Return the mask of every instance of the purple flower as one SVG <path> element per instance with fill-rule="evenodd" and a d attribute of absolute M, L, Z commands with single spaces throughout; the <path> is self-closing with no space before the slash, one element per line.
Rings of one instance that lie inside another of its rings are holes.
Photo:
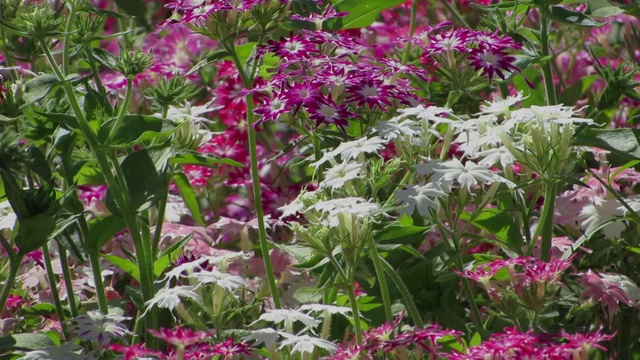
<path fill-rule="evenodd" d="M 496 74 L 497 76 L 504 80 L 505 76 L 504 72 L 509 72 L 514 71 L 518 72 L 521 70 L 512 63 L 516 61 L 515 57 L 508 55 L 505 50 L 488 47 L 478 47 L 478 48 L 471 50 L 470 63 L 477 70 L 483 70 L 483 74 L 487 75 L 490 82 Z"/>

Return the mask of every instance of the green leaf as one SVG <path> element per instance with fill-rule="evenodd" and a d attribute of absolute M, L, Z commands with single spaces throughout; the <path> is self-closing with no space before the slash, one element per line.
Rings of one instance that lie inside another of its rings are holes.
<path fill-rule="evenodd" d="M 587 92 L 591 90 L 591 86 L 596 80 L 600 78 L 599 75 L 590 75 L 580 79 L 579 82 L 568 88 L 560 94 L 559 99 L 559 103 L 568 104 L 575 104 L 578 100 L 582 99 Z"/>
<path fill-rule="evenodd" d="M 106 50 L 99 48 L 92 48 L 92 54 L 95 60 L 99 62 L 103 66 L 114 71 L 117 66 L 118 62 L 118 58 Z"/>
<path fill-rule="evenodd" d="M 102 96 L 100 93 L 89 87 L 87 87 L 87 93 L 84 98 L 84 110 L 88 121 L 92 121 L 96 120 L 96 111 L 103 110 L 106 115 L 112 115 L 113 111 L 111 105 L 108 101 L 106 97 Z"/>
<path fill-rule="evenodd" d="M 332 22 L 331 30 L 362 28 L 372 24 L 378 17 L 382 10 L 388 9 L 403 4 L 407 0 L 339 0 L 334 5 L 337 11 L 350 13 L 345 17 Z"/>
<path fill-rule="evenodd" d="M 177 173 L 172 176 L 172 179 L 176 185 L 187 207 L 193 216 L 194 220 L 197 224 L 202 226 L 206 226 L 205 222 L 203 221 L 198 200 L 196 194 L 191 185 L 186 175 L 182 173 Z"/>
<path fill-rule="evenodd" d="M 106 244 L 106 242 L 114 236 L 120 231 L 126 228 L 126 223 L 120 218 L 111 214 L 109 217 L 99 218 L 91 222 L 89 226 L 89 230 L 85 245 L 89 251 L 97 251 Z"/>
<path fill-rule="evenodd" d="M 82 161 L 76 163 L 74 167 L 74 182 L 78 185 L 101 185 L 105 183 L 103 175 L 98 165 L 97 161 Z"/>
<path fill-rule="evenodd" d="M 572 145 L 579 146 L 584 146 L 595 147 L 610 151 L 626 160 L 640 159 L 640 145 L 638 138 L 640 135 L 640 129 L 623 128 L 615 129 L 586 128 L 577 134 Z"/>
<path fill-rule="evenodd" d="M 32 306 L 27 307 L 23 307 L 17 311 L 22 316 L 36 316 L 51 315 L 56 313 L 56 309 L 53 304 L 45 303 L 39 303 Z"/>
<path fill-rule="evenodd" d="M 29 351 L 42 349 L 48 347 L 56 345 L 47 335 L 39 333 L 25 333 L 23 334 L 17 334 L 0 338 L 0 353 L 10 352 L 11 351 Z"/>
<path fill-rule="evenodd" d="M 406 244 L 415 242 L 419 240 L 423 242 L 423 234 L 430 228 L 421 226 L 409 225 L 391 225 L 393 226 L 388 226 L 374 236 L 375 242 L 388 242 L 392 241 L 395 243 L 404 243 Z"/>
<path fill-rule="evenodd" d="M 224 50 L 219 50 L 210 54 L 204 59 L 200 61 L 196 64 L 186 73 L 182 76 L 186 77 L 198 71 L 202 68 L 211 64 L 219 60 L 231 56 L 228 52 Z"/>
<path fill-rule="evenodd" d="M 144 19 L 146 15 L 147 9 L 147 4 L 142 0 L 115 0 L 115 4 L 116 3 L 119 9 L 123 10 L 127 14 L 135 17 Z"/>
<path fill-rule="evenodd" d="M 43 112 L 36 110 L 36 114 L 44 117 L 47 119 L 59 124 L 66 129 L 71 130 L 79 129 L 79 125 L 75 116 L 67 114 Z"/>
<path fill-rule="evenodd" d="M 559 6 L 553 6 L 548 9 L 548 15 L 553 19 L 557 21 L 571 24 L 583 27 L 591 28 L 595 27 L 599 27 L 605 25 L 605 23 L 601 23 L 592 19 L 588 16 L 582 13 L 564 8 Z"/>
<path fill-rule="evenodd" d="M 136 263 L 132 261 L 119 256 L 113 255 L 103 254 L 102 257 L 128 274 L 134 279 L 139 282 L 140 280 L 140 275 L 139 270 Z"/>
<path fill-rule="evenodd" d="M 29 156 L 29 169 L 42 178 L 43 180 L 48 181 L 52 178 L 52 174 L 50 166 L 41 150 L 31 145 L 26 151 Z"/>
<path fill-rule="evenodd" d="M 298 301 L 303 304 L 316 303 L 321 302 L 323 296 L 321 290 L 315 287 L 303 287 L 305 286 L 299 288 L 294 292 L 293 297 Z"/>
<path fill-rule="evenodd" d="M 43 98 L 49 94 L 53 89 L 62 82 L 54 75 L 50 74 L 44 74 L 36 77 L 28 81 L 25 85 L 23 96 L 23 98 L 26 104 L 32 104 Z"/>
<path fill-rule="evenodd" d="M 613 4 L 607 0 L 587 0 L 586 2 L 591 15 L 597 17 L 606 17 L 615 16 L 624 13 L 624 9 L 620 8 L 620 7 Z"/>
<path fill-rule="evenodd" d="M 110 138 L 111 129 L 115 125 L 116 119 L 112 119 L 103 124 L 98 133 L 98 138 L 101 143 L 109 146 L 115 149 L 129 148 L 146 140 L 162 136 L 169 135 L 175 128 L 174 124 L 169 120 L 163 119 L 157 117 L 141 115 L 125 115 L 122 124 L 116 131 L 113 137 Z"/>
<path fill-rule="evenodd" d="M 243 167 L 243 164 L 231 159 L 219 157 L 211 154 L 199 153 L 195 151 L 187 150 L 178 150 L 169 160 L 169 164 L 180 165 L 196 165 L 208 167 L 214 167 L 221 164 L 226 165 L 239 167 Z"/>
<path fill-rule="evenodd" d="M 170 150 L 162 151 L 151 151 L 147 149 L 143 149 L 130 154 L 122 161 L 121 168 L 126 184 L 127 195 L 134 210 L 138 211 L 142 211 L 147 209 L 154 205 L 163 198 L 168 188 L 168 178 L 166 158 L 166 153 Z M 116 215 L 120 214 L 116 206 L 110 188 L 107 193 L 106 205 L 112 213 Z"/>
<path fill-rule="evenodd" d="M 158 258 L 154 263 L 153 267 L 155 276 L 158 277 L 171 265 L 171 261 L 175 260 L 182 252 L 183 247 L 193 238 L 193 232 L 179 241 L 173 244 L 161 254 Z"/>
<path fill-rule="evenodd" d="M 522 237 L 519 231 L 515 225 L 511 216 L 509 213 L 498 209 L 487 208 L 480 211 L 472 221 L 472 224 L 493 235 L 497 240 L 506 245 L 511 250 L 519 254 L 522 252 Z M 470 221 L 471 219 L 469 213 L 463 213 L 460 218 L 466 221 Z"/>
<path fill-rule="evenodd" d="M 52 215 L 44 213 L 27 218 L 18 219 L 14 228 L 13 235 L 15 243 L 18 247 L 21 254 L 24 255 L 41 247 L 48 241 L 56 226 L 56 222 Z"/>

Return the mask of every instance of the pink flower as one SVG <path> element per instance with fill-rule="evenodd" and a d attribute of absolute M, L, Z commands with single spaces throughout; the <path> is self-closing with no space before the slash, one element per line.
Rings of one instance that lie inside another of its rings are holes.
<path fill-rule="evenodd" d="M 124 345 L 116 344 L 111 344 L 108 348 L 113 351 L 117 353 L 123 354 L 124 360 L 134 360 L 140 357 L 145 357 L 152 356 L 159 359 L 164 359 L 166 358 L 163 354 L 159 352 L 146 349 L 143 344 Z"/>
<path fill-rule="evenodd" d="M 617 274 L 602 273 L 598 274 L 588 269 L 587 273 L 576 274 L 580 276 L 579 282 L 585 289 L 580 296 L 587 298 L 593 301 L 602 303 L 602 307 L 607 307 L 610 321 L 612 320 L 614 315 L 619 311 L 620 303 L 630 306 L 636 303 L 640 300 L 640 289 L 627 278 Z M 626 284 L 622 281 L 626 279 Z M 623 288 L 625 284 L 627 289 Z"/>
<path fill-rule="evenodd" d="M 197 343 L 210 336 L 207 332 L 185 328 L 181 326 L 176 327 L 171 329 L 167 328 L 161 328 L 159 332 L 148 328 L 148 332 L 155 337 L 161 339 L 174 346 L 179 346 L 186 347 Z"/>

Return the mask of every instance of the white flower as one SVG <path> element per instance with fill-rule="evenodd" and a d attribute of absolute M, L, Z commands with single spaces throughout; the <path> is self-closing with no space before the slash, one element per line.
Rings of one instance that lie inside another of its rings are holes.
<path fill-rule="evenodd" d="M 446 108 L 434 106 L 426 107 L 426 109 L 423 105 L 419 105 L 416 107 L 403 109 L 399 109 L 398 112 L 402 114 L 403 117 L 414 116 L 418 119 L 425 121 L 425 122 L 430 121 L 436 124 L 445 123 L 450 123 L 456 121 L 442 116 L 440 115 L 444 114 L 449 115 L 453 115 L 451 108 Z"/>
<path fill-rule="evenodd" d="M 326 152 L 325 153 L 322 158 L 311 164 L 312 167 L 317 167 L 339 155 L 343 161 L 349 161 L 355 159 L 361 154 L 372 153 L 376 153 L 380 150 L 384 149 L 387 141 L 377 136 L 369 138 L 363 137 L 353 141 L 341 143 L 338 147 L 333 150 Z"/>
<path fill-rule="evenodd" d="M 267 348 L 271 348 L 278 340 L 282 332 L 275 330 L 271 328 L 262 328 L 264 329 L 253 330 L 250 335 L 248 335 L 242 339 L 245 342 L 251 341 L 255 341 L 255 345 L 258 345 L 264 343 Z"/>
<path fill-rule="evenodd" d="M 115 314 L 111 314 L 105 315 L 98 311 L 92 311 L 85 314 L 81 315 L 72 320 L 75 324 L 73 330 L 82 341 L 97 342 L 100 348 L 105 348 L 105 346 L 111 343 L 112 339 L 117 338 L 123 340 L 125 336 L 130 334 L 128 328 L 121 322 L 130 319 L 129 317 L 120 316 Z"/>
<path fill-rule="evenodd" d="M 428 217 L 430 209 L 439 210 L 439 203 L 437 199 L 446 196 L 446 194 L 432 183 L 428 183 L 425 185 L 420 184 L 416 185 L 405 185 L 404 190 L 397 190 L 394 197 L 403 203 L 404 207 L 401 212 L 412 215 L 416 209 L 421 216 Z"/>
<path fill-rule="evenodd" d="M 589 205 L 584 206 L 578 218 L 583 220 L 580 225 L 588 236 L 601 228 L 605 236 L 609 238 L 615 238 L 619 237 L 625 228 L 624 222 L 615 219 L 618 217 L 626 216 L 629 210 L 615 198 L 611 199 L 595 196 Z M 640 196 L 635 196 L 624 199 L 630 208 L 637 212 L 640 211 Z"/>
<path fill-rule="evenodd" d="M 5 201 L 0 203 L 0 230 L 8 229 L 13 230 L 16 220 L 17 222 L 17 217 L 13 210 L 9 201 Z"/>
<path fill-rule="evenodd" d="M 310 313 L 327 312 L 330 314 L 340 314 L 346 316 L 353 311 L 351 308 L 339 306 L 332 305 L 316 304 L 306 304 L 300 306 L 298 310 L 302 311 L 306 311 Z"/>
<path fill-rule="evenodd" d="M 303 211 L 305 207 L 303 203 L 298 199 L 300 198 L 296 198 L 296 199 L 287 205 L 282 206 L 277 209 L 282 213 L 282 214 L 280 218 L 281 219 L 291 216 Z"/>
<path fill-rule="evenodd" d="M 489 184 L 501 180 L 490 170 L 488 166 L 480 165 L 468 160 L 463 165 L 458 159 L 454 159 L 442 163 L 441 168 L 433 170 L 440 175 L 445 181 L 450 180 L 457 181 L 462 187 L 466 187 L 468 191 L 471 191 L 472 186 L 478 185 L 480 183 L 485 183 Z"/>
<path fill-rule="evenodd" d="M 355 162 L 347 163 L 345 162 L 332 167 L 325 172 L 325 179 L 320 183 L 320 187 L 329 187 L 335 189 L 343 187 L 346 182 L 353 179 L 359 178 L 362 170 L 362 164 Z"/>
<path fill-rule="evenodd" d="M 305 212 L 312 211 L 317 211 L 323 213 L 324 217 L 322 223 L 331 227 L 335 227 L 339 225 L 338 215 L 342 213 L 356 215 L 357 218 L 362 218 L 368 216 L 373 216 L 382 213 L 382 210 L 379 204 L 370 202 L 362 198 L 356 197 L 348 197 L 346 198 L 342 198 L 320 201 L 306 209 Z"/>
<path fill-rule="evenodd" d="M 202 116 L 201 115 L 214 111 L 219 110 L 223 106 L 211 107 L 211 103 L 206 104 L 197 106 L 192 106 L 188 103 L 185 103 L 183 107 L 176 107 L 170 104 L 167 114 L 167 119 L 177 122 L 206 123 L 212 123 L 213 121 L 209 119 Z M 162 116 L 158 112 L 155 116 Z"/>
<path fill-rule="evenodd" d="M 489 114 L 502 115 L 509 116 L 510 107 L 516 104 L 525 98 L 522 91 L 520 91 L 514 96 L 509 96 L 505 99 L 499 98 L 494 99 L 491 103 L 487 101 L 487 105 L 481 105 L 480 108 L 482 114 Z"/>
<path fill-rule="evenodd" d="M 190 211 L 180 196 L 170 194 L 167 199 L 165 213 L 164 218 L 165 222 L 174 223 L 179 223 L 184 215 L 191 215 Z"/>
<path fill-rule="evenodd" d="M 403 142 L 408 141 L 410 142 L 412 138 L 419 136 L 422 132 L 419 124 L 414 121 L 400 121 L 402 117 L 395 117 L 387 121 L 383 121 L 374 127 L 374 131 L 378 132 L 384 140 L 393 141 L 398 139 Z"/>
<path fill-rule="evenodd" d="M 169 309 L 171 311 L 177 308 L 181 304 L 181 298 L 190 299 L 199 303 L 202 303 L 202 297 L 195 291 L 195 287 L 191 286 L 177 286 L 172 288 L 166 287 L 157 292 L 155 296 L 151 299 L 144 303 L 147 308 L 143 316 L 153 307 Z"/>
<path fill-rule="evenodd" d="M 230 292 L 239 289 L 245 285 L 244 278 L 226 273 L 221 272 L 217 270 L 213 270 L 209 271 L 202 271 L 194 273 L 189 278 L 195 278 L 198 283 L 199 281 L 198 287 L 204 284 L 214 284 L 221 287 Z"/>
<path fill-rule="evenodd" d="M 286 333 L 281 334 L 288 339 L 282 341 L 280 347 L 277 349 L 281 350 L 287 346 L 292 345 L 291 353 L 294 354 L 298 353 L 303 354 L 307 353 L 312 354 L 316 348 L 320 348 L 332 353 L 337 350 L 337 346 L 331 342 L 323 339 L 311 337 L 307 335 L 293 335 Z"/>
<path fill-rule="evenodd" d="M 82 349 L 82 347 L 68 343 L 60 346 L 53 346 L 38 350 L 31 351 L 26 353 L 20 360 L 84 360 L 85 358 L 80 352 Z"/>
<path fill-rule="evenodd" d="M 320 321 L 308 315 L 296 310 L 290 309 L 274 309 L 272 310 L 267 310 L 267 312 L 261 315 L 258 320 L 250 325 L 252 325 L 259 321 L 267 321 L 276 324 L 284 323 L 285 328 L 289 328 L 294 322 L 299 322 L 305 325 L 307 328 L 312 329 L 319 325 Z"/>
<path fill-rule="evenodd" d="M 512 154 L 506 147 L 502 146 L 503 147 L 489 149 L 484 151 L 477 152 L 475 155 L 482 158 L 478 163 L 478 165 L 487 166 L 492 166 L 498 163 L 500 163 L 503 168 L 506 168 L 511 165 L 515 163 L 516 159 Z"/>
<path fill-rule="evenodd" d="M 611 273 L 599 273 L 600 277 L 604 280 L 613 284 L 617 284 L 632 301 L 635 306 L 640 302 L 640 289 L 634 281 L 628 277 L 624 275 Z"/>

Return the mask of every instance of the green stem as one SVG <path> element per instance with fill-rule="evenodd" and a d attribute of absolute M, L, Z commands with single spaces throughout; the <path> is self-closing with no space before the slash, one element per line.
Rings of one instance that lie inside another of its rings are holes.
<path fill-rule="evenodd" d="M 96 86 L 100 94 L 104 96 L 106 92 L 100 78 L 98 69 L 95 63 L 94 58 L 89 49 L 90 48 L 86 48 L 85 51 L 85 55 L 87 58 L 87 62 L 88 62 L 92 72 Z"/>
<path fill-rule="evenodd" d="M 374 266 L 375 271 L 377 276 L 383 302 L 386 321 L 391 324 L 393 321 L 393 316 L 391 308 L 391 299 L 390 297 L 385 274 L 380 261 L 381 257 L 375 245 L 375 243 L 372 238 L 372 243 L 369 250 Z"/>
<path fill-rule="evenodd" d="M 400 277 L 386 260 L 381 258 L 380 262 L 383 269 L 389 276 L 400 292 L 403 298 L 410 315 L 414 322 L 417 327 L 423 328 L 424 324 L 421 318 L 418 310 L 416 306 L 408 289 Z"/>
<path fill-rule="evenodd" d="M 548 180 L 545 185 L 545 195 L 544 202 L 539 222 L 532 238 L 532 244 L 528 247 L 532 249 L 534 245 L 541 236 L 541 260 L 546 262 L 550 261 L 551 240 L 553 233 L 553 220 L 556 197 L 557 186 L 552 180 Z"/>
<path fill-rule="evenodd" d="M 476 326 L 476 330 L 481 336 L 483 340 L 489 338 L 490 333 L 486 330 L 482 321 L 481 315 L 477 306 L 469 281 L 465 276 L 462 279 L 463 286 L 463 290 L 467 299 L 469 303 L 473 320 Z M 456 266 L 458 271 L 464 271 L 464 265 L 461 254 L 458 252 L 456 256 Z"/>
<path fill-rule="evenodd" d="M 6 302 L 11 291 L 13 286 L 22 261 L 22 257 L 10 257 L 9 272 L 7 279 L 3 287 L 2 293 L 0 296 L 0 309 L 4 309 Z"/>
<path fill-rule="evenodd" d="M 313 147 L 314 151 L 315 161 L 319 161 L 322 156 L 321 149 L 321 147 L 319 139 L 316 135 L 312 134 L 310 134 L 311 140 L 312 138 Z M 318 183 L 322 182 L 323 178 L 323 175 L 321 170 L 322 166 L 318 166 L 318 169 L 316 169 L 318 179 Z"/>
<path fill-rule="evenodd" d="M 70 8 L 66 25 L 65 32 L 66 33 L 64 41 L 63 56 L 63 73 L 66 77 L 70 72 L 70 40 L 71 30 L 75 17 L 75 13 L 74 9 L 72 5 L 68 6 Z"/>
<path fill-rule="evenodd" d="M 258 225 L 259 241 L 271 293 L 276 309 L 280 309 L 281 305 L 274 273 L 269 254 L 269 248 L 264 221 L 264 214 L 262 206 L 261 192 L 257 153 L 256 133 L 254 127 L 253 100 L 253 95 L 250 91 L 246 98 L 246 113 L 248 132 L 248 136 L 251 164 L 251 172 L 254 201 Z M 248 90 L 252 90 L 252 80 L 248 77 L 243 65 L 241 62 L 233 45 L 227 45 L 225 46 L 230 53 L 245 86 Z"/>
<path fill-rule="evenodd" d="M 449 11 L 460 24 L 466 28 L 472 28 L 469 24 L 455 8 L 447 0 L 442 0 L 442 3 Z"/>
<path fill-rule="evenodd" d="M 65 316 L 61 301 L 59 296 L 56 279 L 53 270 L 51 257 L 50 257 L 48 245 L 46 243 L 42 246 L 42 250 L 44 257 L 46 270 L 50 288 L 58 317 L 65 339 L 71 339 L 67 330 L 65 320 Z"/>
<path fill-rule="evenodd" d="M 106 298 L 99 260 L 99 248 L 98 251 L 89 251 L 90 263 L 94 279 L 96 292 L 96 296 L 98 300 L 99 310 L 104 314 L 108 314 L 109 312 L 108 306 Z"/>
<path fill-rule="evenodd" d="M 65 248 L 58 242 L 59 253 L 63 276 L 67 293 L 67 297 L 70 311 L 72 317 L 74 318 L 78 316 L 78 309 L 72 283 L 72 278 L 68 260 L 68 254 Z"/>
<path fill-rule="evenodd" d="M 540 8 L 540 25 L 542 53 L 541 57 L 546 59 L 542 66 L 545 86 L 547 105 L 553 105 L 557 104 L 557 100 L 553 80 L 553 74 L 552 74 L 550 54 L 549 43 L 548 23 L 546 15 L 547 8 Z"/>
<path fill-rule="evenodd" d="M 156 224 L 154 232 L 152 247 L 152 259 L 155 261 L 161 239 L 162 231 L 166 209 L 167 204 L 168 192 L 168 188 L 167 191 L 163 193 L 163 195 L 159 202 L 156 221 Z"/>
<path fill-rule="evenodd" d="M 127 85 L 124 99 L 119 110 L 118 116 L 115 123 L 110 131 L 109 138 L 111 138 L 116 135 L 117 130 L 121 125 L 128 110 L 128 109 L 132 94 L 133 86 L 132 78 L 128 76 L 127 81 Z"/>
<path fill-rule="evenodd" d="M 411 11 L 410 26 L 409 37 L 413 36 L 415 32 L 416 24 L 417 10 L 417 6 L 419 2 L 419 0 L 414 0 L 412 6 Z M 406 64 L 408 62 L 411 51 L 412 46 L 410 40 L 406 45 L 405 51 L 402 62 Z"/>
<path fill-rule="evenodd" d="M 123 218 L 129 229 L 138 256 L 136 256 L 140 273 L 143 298 L 145 302 L 153 298 L 154 293 L 153 282 L 153 265 L 147 262 L 145 247 L 137 222 L 135 212 L 130 203 L 121 169 L 115 153 L 109 154 L 113 161 L 111 162 L 103 147 L 99 143 L 95 133 L 86 119 L 75 96 L 74 90 L 68 82 L 63 82 L 62 85 L 81 130 L 85 136 L 89 145 L 95 156 L 107 184 L 121 213 Z M 46 57 L 59 80 L 64 81 L 64 77 L 44 40 L 40 40 Z M 157 320 L 153 308 L 146 318 L 148 329 L 156 329 Z M 156 339 L 149 335 L 151 342 L 147 344 L 151 349 L 156 347 Z M 112 171 L 116 170 L 117 180 Z"/>
<path fill-rule="evenodd" d="M 358 345 L 362 343 L 362 336 L 361 321 L 356 299 L 354 291 L 353 286 L 349 286 L 348 291 L 348 295 L 350 304 L 352 309 L 354 325 L 354 330 L 356 334 L 356 341 Z"/>

